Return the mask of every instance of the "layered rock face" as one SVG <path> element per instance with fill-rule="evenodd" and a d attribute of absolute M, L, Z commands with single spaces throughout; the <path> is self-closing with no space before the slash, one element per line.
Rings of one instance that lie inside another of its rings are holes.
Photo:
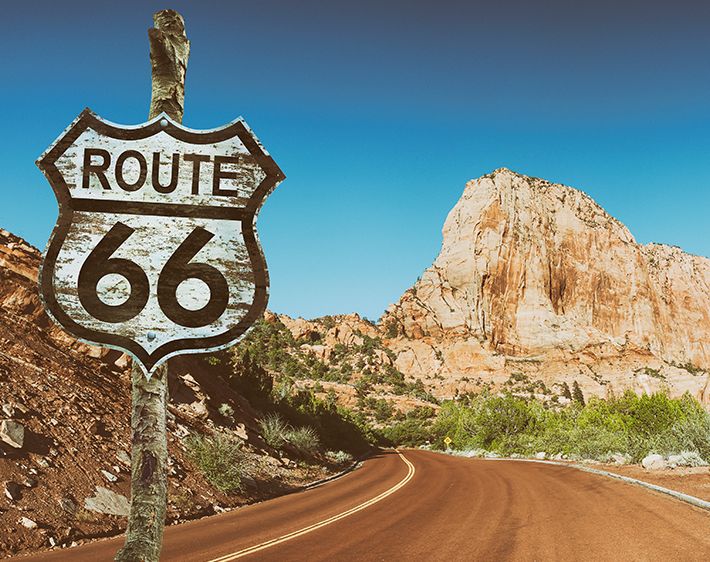
<path fill-rule="evenodd" d="M 638 245 L 627 228 L 579 190 L 501 169 L 469 183 L 444 224 L 442 250 L 433 264 L 383 317 L 380 324 L 391 339 L 388 344 L 398 352 L 398 368 L 417 377 L 444 376 L 446 386 L 463 377 L 484 375 L 493 380 L 502 380 L 517 370 L 552 381 L 582 375 L 581 385 L 596 395 L 615 389 L 669 386 L 672 393 L 688 390 L 701 397 L 707 374 L 701 371 L 710 368 L 710 259 L 687 254 L 676 248 L 658 244 Z"/>

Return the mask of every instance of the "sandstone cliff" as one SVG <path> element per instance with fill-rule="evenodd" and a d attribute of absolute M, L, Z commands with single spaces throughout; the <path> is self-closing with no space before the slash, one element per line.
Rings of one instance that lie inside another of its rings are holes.
<path fill-rule="evenodd" d="M 689 391 L 702 398 L 710 361 L 710 260 L 661 244 L 638 245 L 627 228 L 579 190 L 501 169 L 469 183 L 444 224 L 441 253 L 411 289 L 389 308 L 380 323 L 383 332 L 392 337 L 386 344 L 397 352 L 397 365 L 406 375 L 427 378 L 445 394 L 466 381 L 503 383 L 512 373 L 522 373 L 551 383 L 578 378 L 585 391 L 600 395 L 627 388 L 645 390 L 668 386 L 672 393 Z"/>

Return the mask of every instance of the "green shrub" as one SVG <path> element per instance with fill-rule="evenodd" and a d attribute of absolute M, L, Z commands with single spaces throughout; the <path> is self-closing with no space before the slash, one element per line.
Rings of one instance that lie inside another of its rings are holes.
<path fill-rule="evenodd" d="M 344 451 L 339 450 L 337 451 L 327 451 L 325 454 L 326 458 L 331 462 L 335 464 L 342 465 L 350 463 L 353 461 L 353 457 L 351 454 Z"/>
<path fill-rule="evenodd" d="M 307 426 L 297 428 L 288 430 L 286 434 L 286 440 L 302 453 L 309 454 L 315 453 L 320 448 L 320 441 L 317 433 L 315 429 Z"/>
<path fill-rule="evenodd" d="M 583 393 L 576 379 L 573 383 L 572 394 L 574 401 L 575 401 L 583 405 L 585 404 L 585 401 Z"/>
<path fill-rule="evenodd" d="M 391 338 L 396 338 L 399 334 L 399 328 L 396 320 L 390 320 L 385 327 L 386 337 Z"/>
<path fill-rule="evenodd" d="M 669 456 L 669 461 L 673 466 L 680 467 L 694 467 L 707 466 L 708 462 L 703 459 L 698 453 L 685 451 L 675 455 Z"/>
<path fill-rule="evenodd" d="M 230 418 L 231 419 L 234 415 L 234 410 L 230 405 L 226 403 L 222 403 L 219 407 L 218 409 L 218 413 L 222 416 L 226 418 Z"/>
<path fill-rule="evenodd" d="M 259 420 L 259 425 L 261 429 L 262 436 L 266 443 L 275 449 L 280 449 L 287 441 L 287 437 L 289 433 L 290 429 L 288 425 L 279 414 L 271 413 Z"/>
<path fill-rule="evenodd" d="M 288 443 L 304 454 L 314 454 L 320 447 L 320 440 L 316 429 L 309 426 L 304 426 L 295 428 L 291 426 L 277 413 L 270 413 L 260 420 L 259 423 L 264 440 L 272 447 L 276 449 L 281 449 Z"/>
<path fill-rule="evenodd" d="M 276 405 L 283 416 L 293 427 L 310 426 L 316 429 L 322 443 L 328 449 L 346 448 L 347 450 L 359 453 L 363 452 L 377 439 L 361 412 L 354 412 L 338 405 L 337 401 L 319 398 L 316 394 L 311 391 L 302 390 L 292 393 Z"/>
<path fill-rule="evenodd" d="M 710 416 L 709 414 L 695 416 L 673 426 L 670 431 L 675 441 L 674 453 L 686 452 L 697 452 L 704 459 L 710 461 Z"/>
<path fill-rule="evenodd" d="M 414 418 L 410 418 L 385 428 L 380 432 L 385 444 L 398 446 L 413 447 L 422 445 L 434 439 L 430 424 L 425 420 Z"/>
<path fill-rule="evenodd" d="M 562 383 L 562 396 L 568 399 L 568 400 L 572 400 L 572 396 L 571 391 L 566 381 Z"/>
<path fill-rule="evenodd" d="M 241 442 L 228 435 L 216 432 L 213 436 L 191 435 L 185 441 L 188 456 L 197 466 L 209 482 L 219 490 L 225 493 L 230 493 L 241 489 L 241 475 L 243 470 L 245 455 L 241 448 Z"/>
<path fill-rule="evenodd" d="M 271 396 L 273 389 L 273 380 L 271 376 L 260 364 L 258 359 L 246 348 L 242 353 L 235 352 L 231 360 L 231 370 L 227 373 L 225 378 L 230 387 L 246 399 L 257 408 L 263 408 L 271 402 Z M 225 369 L 217 369 L 215 373 L 223 374 Z"/>
<path fill-rule="evenodd" d="M 667 455 L 685 452 L 697 454 L 701 458 L 710 460 L 710 416 L 697 401 L 687 394 L 678 399 L 671 399 L 665 392 L 639 396 L 629 391 L 619 398 L 601 399 L 592 397 L 586 405 L 576 401 L 564 408 L 547 408 L 535 400 L 526 400 L 510 395 L 497 396 L 485 393 L 443 403 L 428 434 L 437 446 L 443 447 L 443 437 L 450 436 L 454 449 L 463 450 L 483 449 L 505 455 L 518 454 L 528 455 L 540 451 L 550 454 L 564 454 L 572 457 L 604 460 L 616 453 L 626 455 L 637 462 L 651 452 Z M 393 442 L 409 445 L 424 439 L 424 435 L 417 435 L 417 426 L 413 423 L 390 427 L 385 433 Z"/>
<path fill-rule="evenodd" d="M 529 403 L 522 399 L 509 395 L 493 396 L 479 402 L 473 422 L 477 428 L 477 436 L 481 447 L 487 449 L 503 448 L 507 449 L 512 447 L 512 442 L 517 440 L 523 434 L 534 428 L 537 420 L 535 414 Z"/>

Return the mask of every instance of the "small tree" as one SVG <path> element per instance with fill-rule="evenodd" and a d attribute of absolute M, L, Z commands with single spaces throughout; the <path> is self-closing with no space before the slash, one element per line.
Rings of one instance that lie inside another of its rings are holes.
<path fill-rule="evenodd" d="M 574 400 L 582 405 L 585 405 L 585 401 L 583 393 L 576 379 L 573 383 L 572 396 Z"/>
<path fill-rule="evenodd" d="M 572 394 L 568 385 L 567 382 L 563 382 L 562 387 L 562 396 L 563 396 L 569 400 L 572 400 Z"/>

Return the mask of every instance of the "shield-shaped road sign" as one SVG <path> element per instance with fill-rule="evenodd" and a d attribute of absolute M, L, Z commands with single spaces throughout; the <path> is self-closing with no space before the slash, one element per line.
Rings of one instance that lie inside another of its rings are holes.
<path fill-rule="evenodd" d="M 163 114 L 140 126 L 120 126 L 108 122 L 86 109 L 37 161 L 50 183 L 59 202 L 59 217 L 43 259 L 40 280 L 41 294 L 49 314 L 70 333 L 83 340 L 129 352 L 144 367 L 148 377 L 158 364 L 179 353 L 214 350 L 235 342 L 265 310 L 268 296 L 268 272 L 255 229 L 255 219 L 265 198 L 285 176 L 242 119 L 218 129 L 202 131 L 187 129 Z"/>

